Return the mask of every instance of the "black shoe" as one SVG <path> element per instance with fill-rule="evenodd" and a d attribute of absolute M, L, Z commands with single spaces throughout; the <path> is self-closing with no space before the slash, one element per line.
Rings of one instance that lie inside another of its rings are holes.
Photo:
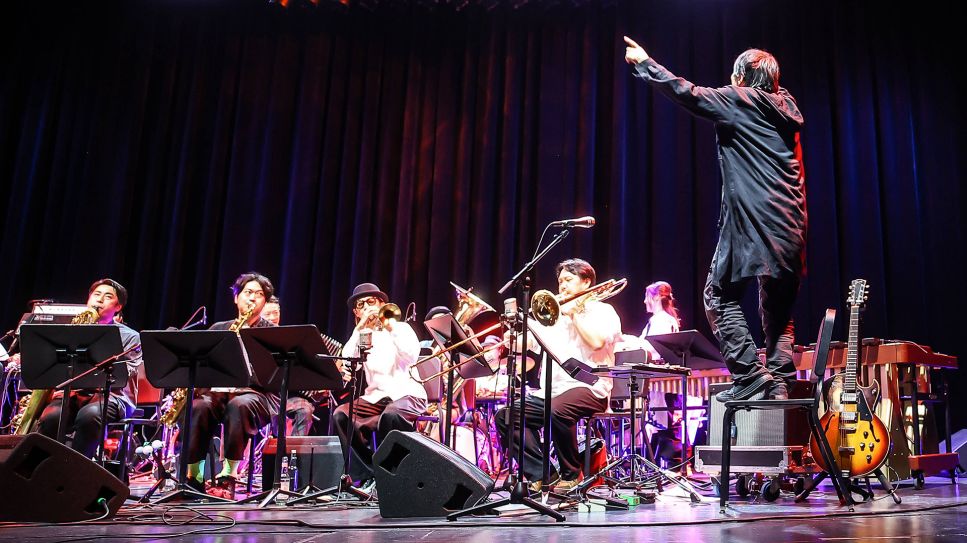
<path fill-rule="evenodd" d="M 186 485 L 189 489 L 202 494 L 206 493 L 205 484 L 203 481 L 199 481 L 193 477 L 186 477 Z"/>
<path fill-rule="evenodd" d="M 749 399 L 764 388 L 771 381 L 761 378 L 745 385 L 734 385 L 726 390 L 716 394 L 716 399 L 721 402 L 726 402 L 736 400 L 745 400 Z"/>
<path fill-rule="evenodd" d="M 771 400 L 785 400 L 789 399 L 788 389 L 785 382 L 780 379 L 774 379 L 767 384 L 765 391 L 766 399 Z"/>

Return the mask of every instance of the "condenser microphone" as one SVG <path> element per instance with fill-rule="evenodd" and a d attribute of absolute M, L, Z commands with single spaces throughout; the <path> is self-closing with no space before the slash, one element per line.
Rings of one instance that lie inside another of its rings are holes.
<path fill-rule="evenodd" d="M 578 218 L 554 221 L 549 224 L 553 226 L 565 228 L 592 228 L 595 224 L 595 218 L 591 216 L 586 216 Z"/>
<path fill-rule="evenodd" d="M 504 315 L 506 319 L 511 320 L 515 318 L 517 314 L 518 307 L 516 298 L 509 298 L 504 301 Z"/>

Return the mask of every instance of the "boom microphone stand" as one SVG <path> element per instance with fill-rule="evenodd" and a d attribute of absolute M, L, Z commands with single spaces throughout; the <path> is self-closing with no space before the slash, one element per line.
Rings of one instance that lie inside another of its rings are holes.
<path fill-rule="evenodd" d="M 511 486 L 509 497 L 492 502 L 487 502 L 446 516 L 448 521 L 453 521 L 460 517 L 483 512 L 493 513 L 496 508 L 510 504 L 522 504 L 542 514 L 550 516 L 558 522 L 565 521 L 564 515 L 530 498 L 528 489 L 525 483 L 523 469 L 524 459 L 525 414 L 524 403 L 527 388 L 526 379 L 526 361 L 522 359 L 519 370 L 520 380 L 518 397 L 520 402 L 519 415 L 517 468 L 516 479 Z M 531 286 L 531 273 L 538 262 L 553 248 L 562 242 L 569 233 L 571 225 L 562 225 L 564 228 L 554 237 L 545 249 L 541 251 L 498 291 L 502 295 L 512 288 L 517 287 L 519 307 L 523 308 L 514 322 L 525 356 L 528 342 L 527 310 L 530 306 Z M 544 474 L 547 479 L 549 457 L 544 456 Z M 543 432 L 545 441 L 550 439 L 550 430 L 546 425 Z M 513 398 L 508 398 L 510 411 L 515 410 Z M 545 411 L 549 413 L 550 405 L 545 402 Z M 508 424 L 508 434 L 512 431 Z M 548 420 L 545 413 L 545 424 Z"/>

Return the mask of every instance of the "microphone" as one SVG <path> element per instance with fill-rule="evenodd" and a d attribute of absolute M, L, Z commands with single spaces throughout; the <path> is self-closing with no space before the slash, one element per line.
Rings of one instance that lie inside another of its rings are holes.
<path fill-rule="evenodd" d="M 367 350 L 372 348 L 372 331 L 367 329 L 359 331 L 359 340 L 358 345 L 359 349 L 363 350 Z"/>
<path fill-rule="evenodd" d="M 594 226 L 596 222 L 594 217 L 590 216 L 586 216 L 578 218 L 554 221 L 549 224 L 553 226 L 565 228 L 590 228 Z"/>
<path fill-rule="evenodd" d="M 517 298 L 509 298 L 504 301 L 504 316 L 506 320 L 511 321 L 515 319 L 517 315 L 518 306 L 517 305 Z"/>

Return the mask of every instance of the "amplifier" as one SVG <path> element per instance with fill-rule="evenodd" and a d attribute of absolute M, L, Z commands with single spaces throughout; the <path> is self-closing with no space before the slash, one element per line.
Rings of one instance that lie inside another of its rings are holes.
<path fill-rule="evenodd" d="M 798 409 L 792 410 L 740 410 L 735 413 L 734 425 L 731 433 L 733 446 L 801 446 L 809 443 L 808 417 L 805 411 Z M 731 382 L 709 384 L 710 397 L 708 445 L 716 448 L 721 446 L 723 420 L 725 408 L 723 403 L 715 399 L 715 394 L 731 387 Z M 809 381 L 797 381 L 790 393 L 790 398 L 807 398 L 811 392 Z M 750 399 L 765 399 L 764 391 Z"/>
<path fill-rule="evenodd" d="M 311 481 L 318 489 L 326 489 L 337 485 L 343 469 L 343 457 L 340 443 L 337 436 L 286 436 L 286 455 L 295 450 L 297 454 L 298 483 L 301 488 Z M 271 488 L 275 481 L 275 456 L 277 447 L 275 438 L 269 438 L 262 452 L 262 485 L 263 490 Z"/>

